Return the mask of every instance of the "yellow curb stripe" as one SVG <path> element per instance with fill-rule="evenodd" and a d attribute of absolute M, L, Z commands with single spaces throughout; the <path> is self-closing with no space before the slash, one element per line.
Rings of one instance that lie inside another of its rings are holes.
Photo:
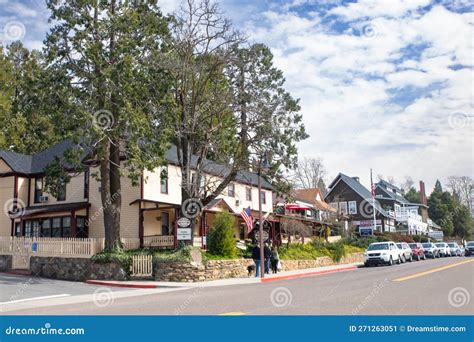
<path fill-rule="evenodd" d="M 229 312 L 227 313 L 219 314 L 219 316 L 236 316 L 245 315 L 245 313 L 243 312 Z"/>
<path fill-rule="evenodd" d="M 433 273 L 441 271 L 464 264 L 474 262 L 474 260 L 468 260 L 466 261 L 465 261 L 449 265 L 441 267 L 426 271 L 418 273 L 408 276 L 392 280 L 399 282 L 408 280 L 427 275 Z"/>

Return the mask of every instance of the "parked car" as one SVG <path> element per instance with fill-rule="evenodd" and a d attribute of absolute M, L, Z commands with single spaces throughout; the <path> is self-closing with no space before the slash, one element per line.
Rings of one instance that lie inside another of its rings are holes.
<path fill-rule="evenodd" d="M 455 242 L 449 242 L 448 244 L 450 248 L 451 254 L 453 256 L 461 256 L 463 255 L 463 251 L 459 245 Z"/>
<path fill-rule="evenodd" d="M 423 243 L 422 246 L 423 246 L 423 250 L 426 256 L 435 259 L 433 258 L 438 258 L 440 257 L 439 250 L 436 246 L 436 245 L 430 242 L 431 243 Z"/>
<path fill-rule="evenodd" d="M 393 241 L 389 241 L 387 242 L 379 242 L 370 244 L 364 254 L 364 265 L 367 266 L 383 264 L 392 265 L 396 262 L 397 263 L 401 263 L 401 252 Z"/>
<path fill-rule="evenodd" d="M 403 263 L 407 261 L 413 262 L 413 257 L 412 250 L 408 244 L 404 242 L 399 242 L 401 243 L 396 243 L 397 247 L 401 250 L 401 259 Z"/>
<path fill-rule="evenodd" d="M 469 241 L 466 243 L 465 250 L 465 256 L 467 256 L 474 255 L 474 241 Z"/>
<path fill-rule="evenodd" d="M 423 247 L 421 243 L 410 243 L 409 245 L 412 251 L 412 253 L 413 257 L 417 260 L 420 261 L 421 259 L 426 260 L 426 256 L 424 252 Z"/>
<path fill-rule="evenodd" d="M 437 247 L 438 247 L 440 255 L 444 257 L 452 256 L 451 255 L 451 253 L 450 248 L 447 243 L 443 242 L 439 242 L 435 244 L 436 246 Z"/>

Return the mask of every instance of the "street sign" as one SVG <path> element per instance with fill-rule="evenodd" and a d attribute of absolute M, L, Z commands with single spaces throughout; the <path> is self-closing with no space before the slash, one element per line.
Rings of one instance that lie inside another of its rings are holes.
<path fill-rule="evenodd" d="M 268 232 L 264 230 L 263 233 L 263 241 L 265 241 L 269 239 L 269 234 Z M 257 242 L 260 241 L 260 232 L 257 230 L 254 235 Z"/>
<path fill-rule="evenodd" d="M 192 231 L 191 228 L 178 228 L 177 231 L 177 240 L 191 240 L 192 235 Z"/>
<path fill-rule="evenodd" d="M 36 253 L 37 252 L 38 244 L 37 242 L 33 242 L 31 248 L 32 246 L 32 252 Z"/>
<path fill-rule="evenodd" d="M 360 236 L 369 236 L 373 235 L 373 229 L 371 228 L 360 228 L 359 230 Z"/>
<path fill-rule="evenodd" d="M 190 228 L 191 226 L 191 220 L 189 218 L 185 217 L 181 217 L 181 218 L 177 220 L 177 223 L 178 227 L 183 228 Z"/>

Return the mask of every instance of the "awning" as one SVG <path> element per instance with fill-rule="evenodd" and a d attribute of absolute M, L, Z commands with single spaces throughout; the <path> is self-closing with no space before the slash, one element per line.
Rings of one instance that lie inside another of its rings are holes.
<path fill-rule="evenodd" d="M 310 210 L 313 208 L 308 205 L 301 204 L 297 203 L 287 203 L 289 204 L 285 204 L 285 208 L 289 210 Z"/>
<path fill-rule="evenodd" d="M 89 208 L 91 204 L 87 202 L 77 202 L 73 203 L 67 203 L 48 205 L 35 206 L 31 206 L 26 208 L 19 208 L 14 212 L 10 211 L 9 214 L 10 218 L 14 219 L 31 217 L 36 215 L 48 213 L 63 212 L 74 211 Z"/>

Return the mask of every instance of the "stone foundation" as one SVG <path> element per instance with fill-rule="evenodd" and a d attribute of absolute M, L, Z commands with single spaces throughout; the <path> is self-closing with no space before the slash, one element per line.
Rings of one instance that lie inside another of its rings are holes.
<path fill-rule="evenodd" d="M 127 280 L 128 278 L 126 273 L 120 265 L 115 263 L 103 264 L 93 263 L 89 258 L 71 258 L 49 257 L 31 257 L 30 262 L 30 269 L 33 275 L 48 278 L 75 281 L 84 281 L 88 279 L 101 280 Z"/>
<path fill-rule="evenodd" d="M 12 256 L 10 255 L 0 255 L 0 272 L 7 272 L 11 271 L 12 267 Z"/>
<path fill-rule="evenodd" d="M 254 265 L 253 260 L 245 259 L 238 259 L 234 260 L 209 260 L 206 264 L 175 262 L 154 262 L 154 276 L 156 281 L 189 282 L 195 282 L 231 278 L 244 277 L 248 276 L 247 266 Z M 312 268 L 327 266 L 338 264 L 354 263 L 363 261 L 363 253 L 355 253 L 346 256 L 338 263 L 334 263 L 330 257 L 323 257 L 312 260 L 282 260 L 281 262 L 283 271 Z"/>

